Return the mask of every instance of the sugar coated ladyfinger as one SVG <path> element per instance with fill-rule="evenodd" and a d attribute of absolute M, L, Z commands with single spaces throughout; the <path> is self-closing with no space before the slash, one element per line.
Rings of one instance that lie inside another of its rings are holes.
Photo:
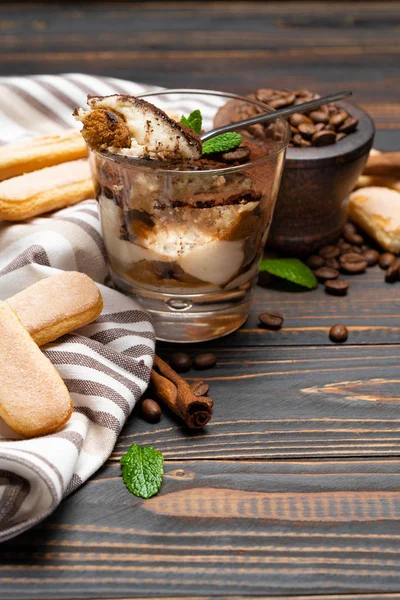
<path fill-rule="evenodd" d="M 27 219 L 57 209 L 71 205 L 88 198 L 94 198 L 94 192 L 88 164 L 86 158 L 50 167 L 9 179 L 0 183 L 0 219 L 14 221 Z"/>
<path fill-rule="evenodd" d="M 7 424 L 15 431 L 24 437 L 34 437 L 51 433 L 57 430 L 69 419 L 72 412 L 72 401 L 68 391 L 57 371 L 35 343 L 11 307 L 5 302 L 0 302 L 0 354 L 1 358 L 0 373 L 0 415 Z"/>
<path fill-rule="evenodd" d="M 87 153 L 86 145 L 79 131 L 71 129 L 56 135 L 40 137 L 27 141 L 14 144 L 10 144 L 0 148 L 0 181 L 6 179 L 54 165 L 86 157 Z"/>
<path fill-rule="evenodd" d="M 102 297 L 99 289 L 92 279 L 83 273 L 75 272 L 65 272 L 41 280 L 7 300 L 35 342 L 40 346 L 55 340 L 67 333 L 86 325 L 98 317 L 103 307 Z"/>

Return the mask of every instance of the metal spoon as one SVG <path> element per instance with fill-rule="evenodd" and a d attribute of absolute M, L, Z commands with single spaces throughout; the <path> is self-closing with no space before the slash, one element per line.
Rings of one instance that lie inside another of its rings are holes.
<path fill-rule="evenodd" d="M 340 100 L 353 94 L 349 91 L 345 91 L 318 98 L 314 100 L 280 109 L 270 113 L 260 114 L 250 118 L 213 129 L 199 136 L 203 142 L 218 135 L 228 132 L 233 131 L 259 123 L 266 123 L 274 120 L 280 117 L 285 117 L 298 112 L 303 112 L 318 108 L 323 105 Z"/>

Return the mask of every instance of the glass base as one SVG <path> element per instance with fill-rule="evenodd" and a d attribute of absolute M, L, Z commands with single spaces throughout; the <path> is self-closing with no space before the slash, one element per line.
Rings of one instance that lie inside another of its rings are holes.
<path fill-rule="evenodd" d="M 116 286 L 119 290 L 137 300 L 151 316 L 157 340 L 178 343 L 192 343 L 208 341 L 227 335 L 240 327 L 247 318 L 255 284 L 255 279 L 244 283 L 237 287 L 226 291 L 213 292 L 198 294 L 172 295 L 137 287 L 128 282 L 111 270 L 111 276 Z"/>

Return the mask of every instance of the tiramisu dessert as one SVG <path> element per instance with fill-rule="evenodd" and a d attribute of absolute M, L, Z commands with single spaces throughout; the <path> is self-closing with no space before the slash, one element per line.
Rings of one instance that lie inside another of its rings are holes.
<path fill-rule="evenodd" d="M 142 290 L 163 294 L 190 295 L 233 289 L 255 277 L 272 216 L 277 190 L 284 152 L 265 158 L 268 152 L 251 142 L 242 143 L 242 137 L 236 133 L 226 134 L 202 143 L 199 136 L 201 129 L 201 116 L 198 110 L 178 122 L 150 103 L 131 96 L 114 95 L 106 97 L 88 97 L 89 108 L 75 110 L 75 117 L 83 123 L 82 134 L 90 149 L 90 161 L 97 195 L 100 205 L 103 234 L 112 274 L 117 285 L 130 292 L 138 293 Z"/>

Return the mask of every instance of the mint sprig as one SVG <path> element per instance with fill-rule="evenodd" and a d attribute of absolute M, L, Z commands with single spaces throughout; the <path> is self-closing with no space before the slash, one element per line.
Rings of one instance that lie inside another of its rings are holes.
<path fill-rule="evenodd" d="M 229 132 L 222 134 L 205 141 L 202 146 L 202 150 L 203 154 L 209 154 L 221 152 L 226 152 L 234 149 L 240 145 L 242 141 L 242 136 L 235 132 Z"/>
<path fill-rule="evenodd" d="M 197 109 L 190 113 L 190 114 L 187 118 L 182 114 L 180 121 L 181 125 L 185 126 L 193 131 L 197 134 L 200 134 L 202 127 L 202 116 L 200 110 Z"/>
<path fill-rule="evenodd" d="M 271 274 L 307 288 L 312 289 L 317 288 L 317 280 L 312 272 L 304 263 L 297 259 L 293 258 L 270 258 L 261 260 L 259 269 L 263 272 L 267 272 Z"/>
<path fill-rule="evenodd" d="M 163 464 L 164 458 L 160 451 L 155 450 L 153 446 L 147 446 L 141 447 L 133 443 L 126 454 L 120 459 L 123 480 L 126 486 L 131 493 L 141 498 L 147 499 L 157 494 L 161 487 L 164 469 Z"/>

